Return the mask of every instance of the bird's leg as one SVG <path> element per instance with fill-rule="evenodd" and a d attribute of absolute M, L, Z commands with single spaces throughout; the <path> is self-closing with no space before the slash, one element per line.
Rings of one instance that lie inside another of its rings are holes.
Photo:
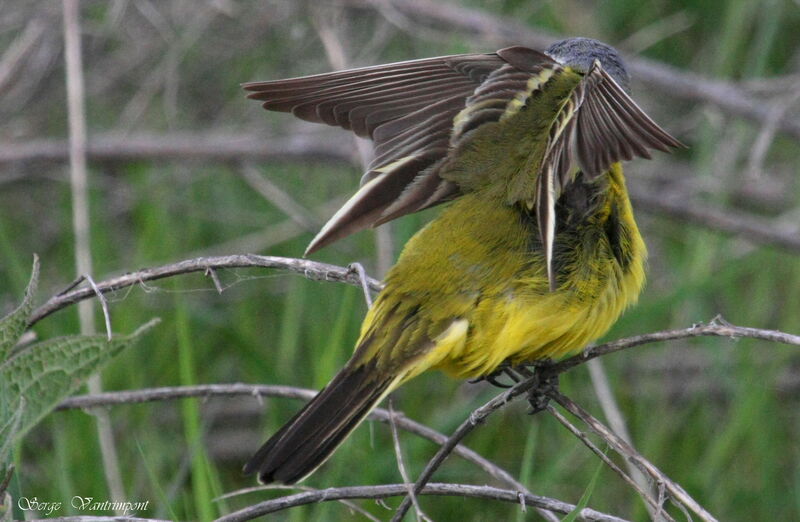
<path fill-rule="evenodd" d="M 513 371 L 510 364 L 507 362 L 503 362 L 492 372 L 486 375 L 484 375 L 468 381 L 470 383 L 487 382 L 494 386 L 505 389 L 513 387 L 513 384 L 506 384 L 497 380 L 498 377 L 505 375 L 511 378 L 516 384 L 520 379 Z"/>

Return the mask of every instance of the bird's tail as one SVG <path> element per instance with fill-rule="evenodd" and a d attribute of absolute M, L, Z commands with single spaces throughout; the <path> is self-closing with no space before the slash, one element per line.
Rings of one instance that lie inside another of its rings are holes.
<path fill-rule="evenodd" d="M 266 484 L 276 482 L 291 484 L 302 480 L 327 460 L 335 450 L 369 413 L 400 381 L 394 376 L 376 370 L 374 363 L 367 363 L 357 366 L 347 365 L 301 410 L 265 443 L 247 463 L 243 471 L 248 475 L 257 472 L 259 481 Z"/>

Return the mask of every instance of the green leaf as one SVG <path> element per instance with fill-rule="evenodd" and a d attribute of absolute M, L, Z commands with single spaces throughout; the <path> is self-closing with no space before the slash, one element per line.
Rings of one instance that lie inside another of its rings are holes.
<path fill-rule="evenodd" d="M 14 438 L 21 437 L 54 408 L 59 402 L 79 388 L 87 378 L 96 372 L 124 349 L 132 344 L 145 332 L 157 324 L 158 319 L 153 319 L 128 336 L 116 336 L 110 341 L 103 335 L 61 337 L 37 343 L 20 350 L 0 365 L 0 440 L 11 437 L 11 431 L 16 431 Z M 21 421 L 13 422 L 14 415 L 21 415 Z M 19 427 L 13 430 L 15 423 Z"/>
<path fill-rule="evenodd" d="M 5 468 L 6 464 L 10 462 L 10 458 L 12 447 L 21 424 L 22 416 L 24 409 L 24 397 L 19 401 L 19 405 L 13 410 L 9 409 L 7 417 L 2 415 L 6 410 L 4 405 L 0 405 L 0 418 L 6 419 L 0 426 L 0 441 L 3 441 L 0 445 L 0 477 Z M 3 391 L 3 385 L 0 384 L 0 391 Z M 1 395 L 2 400 L 5 400 L 5 395 Z"/>
<path fill-rule="evenodd" d="M 4 361 L 8 356 L 12 349 L 27 327 L 27 322 L 33 307 L 33 296 L 37 288 L 39 273 L 39 263 L 38 256 L 34 255 L 33 265 L 31 277 L 22 302 L 16 309 L 0 320 L 0 362 Z"/>

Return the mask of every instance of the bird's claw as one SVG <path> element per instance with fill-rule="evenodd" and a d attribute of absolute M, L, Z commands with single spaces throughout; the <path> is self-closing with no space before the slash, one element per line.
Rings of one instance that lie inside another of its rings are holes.
<path fill-rule="evenodd" d="M 544 375 L 538 374 L 538 381 L 531 389 L 528 393 L 528 401 L 531 408 L 528 412 L 529 416 L 535 414 L 547 408 L 550 400 L 550 392 L 558 390 L 558 375 Z"/>

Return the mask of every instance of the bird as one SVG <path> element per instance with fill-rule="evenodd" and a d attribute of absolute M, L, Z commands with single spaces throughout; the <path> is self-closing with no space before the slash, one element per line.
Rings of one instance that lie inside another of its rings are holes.
<path fill-rule="evenodd" d="M 646 248 L 635 221 L 620 162 L 639 157 L 650 159 L 652 150 L 668 152 L 683 145 L 654 122 L 630 97 L 630 79 L 620 54 L 613 47 L 593 39 L 577 37 L 556 42 L 542 52 L 518 45 L 489 53 L 459 54 L 352 69 L 290 79 L 241 84 L 268 111 L 289 112 L 300 119 L 340 127 L 374 142 L 374 155 L 357 191 L 326 223 L 307 248 L 306 255 L 348 235 L 442 203 L 443 210 L 407 242 L 365 318 L 351 358 L 321 391 L 263 444 L 242 469 L 246 475 L 256 474 L 259 482 L 293 484 L 313 473 L 388 394 L 426 370 L 439 369 L 459 379 L 490 376 L 505 364 L 517 365 L 564 357 L 605 334 L 623 311 L 637 300 L 645 280 Z"/>

